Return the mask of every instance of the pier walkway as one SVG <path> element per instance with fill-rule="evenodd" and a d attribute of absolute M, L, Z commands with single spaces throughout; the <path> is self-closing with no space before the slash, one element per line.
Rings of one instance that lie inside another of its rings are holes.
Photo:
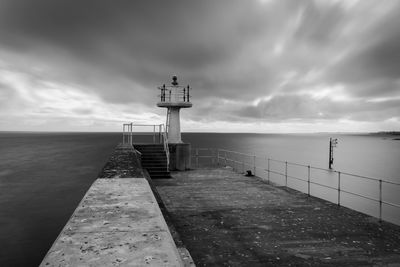
<path fill-rule="evenodd" d="M 192 266 L 190 256 L 184 248 L 176 246 L 149 184 L 148 179 L 141 167 L 138 155 L 132 147 L 119 145 L 103 169 L 98 178 L 89 189 L 42 262 L 40 266 L 160 266 Z"/>
<path fill-rule="evenodd" d="M 197 266 L 396 266 L 400 266 L 400 227 L 386 222 L 380 223 L 377 219 L 337 205 L 287 188 L 270 185 L 256 177 L 246 177 L 227 168 L 203 169 L 173 173 L 171 179 L 153 181 L 175 227 Z"/>

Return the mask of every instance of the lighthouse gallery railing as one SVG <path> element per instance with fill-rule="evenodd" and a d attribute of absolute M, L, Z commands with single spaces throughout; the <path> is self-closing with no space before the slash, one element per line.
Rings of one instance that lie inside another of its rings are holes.
<path fill-rule="evenodd" d="M 172 102 L 176 103 L 183 102 L 190 102 L 190 88 L 189 86 L 185 87 L 181 86 L 166 86 L 164 85 L 157 88 L 160 90 L 160 102 Z"/>
<path fill-rule="evenodd" d="M 202 160 L 211 160 L 211 165 L 219 165 L 230 166 L 236 171 L 240 172 L 251 171 L 255 175 L 261 176 L 260 170 L 266 173 L 266 179 L 269 184 L 271 181 L 271 173 L 282 177 L 284 186 L 294 188 L 289 185 L 288 179 L 299 181 L 307 185 L 306 193 L 309 196 L 314 194 L 311 190 L 311 185 L 314 185 L 336 191 L 337 195 L 336 204 L 341 207 L 341 199 L 343 193 L 372 201 L 378 204 L 379 214 L 377 217 L 382 221 L 382 215 L 383 205 L 391 206 L 400 212 L 400 203 L 395 203 L 385 200 L 383 193 L 383 187 L 388 186 L 397 187 L 398 192 L 400 189 L 400 183 L 385 180 L 381 179 L 334 170 L 328 169 L 302 164 L 265 157 L 233 151 L 223 149 L 207 148 L 194 148 L 192 156 L 196 167 L 203 165 L 199 162 Z M 342 186 L 343 180 L 342 176 L 357 178 L 374 183 L 378 191 L 378 197 L 374 197 L 366 195 L 346 189 Z M 336 174 L 337 180 L 336 186 L 332 186 L 315 181 L 311 175 L 312 170 L 322 171 L 331 174 Z M 305 177 L 299 177 L 288 170 L 292 166 L 304 168 L 306 174 Z M 267 164 L 266 168 L 257 165 L 257 158 L 262 158 Z M 281 168 L 273 167 L 271 163 L 280 164 Z M 282 169 L 283 171 L 277 170 Z"/>

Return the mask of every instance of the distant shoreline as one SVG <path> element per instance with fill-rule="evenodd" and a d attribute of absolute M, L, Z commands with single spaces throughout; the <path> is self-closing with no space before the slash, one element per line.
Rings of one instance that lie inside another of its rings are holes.
<path fill-rule="evenodd" d="M 364 135 L 387 136 L 400 136 L 400 131 L 391 131 L 369 132 L 303 132 L 295 133 L 297 132 L 285 133 L 275 132 L 267 133 L 245 132 L 203 132 L 190 131 L 181 133 L 188 134 L 242 134 L 277 135 Z M 0 131 L 0 135 L 2 133 L 13 134 L 11 133 L 20 134 L 121 134 L 121 131 Z M 400 137 L 393 140 L 400 140 Z"/>

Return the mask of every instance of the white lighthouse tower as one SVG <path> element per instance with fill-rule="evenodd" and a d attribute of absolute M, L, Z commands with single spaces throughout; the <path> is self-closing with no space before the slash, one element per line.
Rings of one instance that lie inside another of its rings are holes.
<path fill-rule="evenodd" d="M 190 101 L 190 86 L 179 86 L 176 74 L 172 78 L 171 86 L 164 85 L 157 88 L 161 91 L 160 98 L 160 102 L 157 103 L 157 106 L 160 107 L 167 108 L 167 113 L 166 126 L 168 141 L 169 144 L 178 144 L 182 143 L 181 137 L 180 124 L 180 108 L 188 108 L 192 107 L 192 103 Z"/>
<path fill-rule="evenodd" d="M 166 128 L 169 151 L 169 166 L 171 170 L 183 170 L 190 169 L 191 165 L 191 145 L 188 143 L 183 143 L 181 138 L 180 121 L 180 108 L 188 108 L 192 107 L 192 103 L 190 101 L 190 87 L 179 86 L 176 74 L 172 78 L 172 82 L 170 86 L 164 85 L 157 88 L 161 91 L 160 100 L 157 104 L 158 107 L 167 108 Z"/>

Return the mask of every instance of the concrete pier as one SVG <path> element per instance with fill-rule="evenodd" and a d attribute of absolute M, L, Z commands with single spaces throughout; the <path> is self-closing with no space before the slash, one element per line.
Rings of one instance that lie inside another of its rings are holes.
<path fill-rule="evenodd" d="M 177 248 L 143 171 L 140 166 L 140 159 L 131 146 L 119 146 L 101 173 L 100 178 L 96 180 L 90 188 L 42 262 L 40 266 L 190 266 L 190 256 L 186 253 L 186 264 L 182 261 L 180 252 Z"/>
<path fill-rule="evenodd" d="M 85 196 L 42 262 L 41 266 L 195 266 L 244 266 L 400 266 L 400 227 L 331 203 L 287 188 L 269 184 L 257 177 L 247 177 L 228 168 L 200 169 L 172 173 L 172 179 L 151 180 L 141 166 L 140 155 L 130 146 L 119 146 Z"/>
<path fill-rule="evenodd" d="M 172 173 L 173 179 L 153 181 L 182 240 L 190 252 L 197 266 L 400 266 L 400 227 L 389 223 L 379 223 L 377 219 L 314 197 L 308 197 L 304 194 L 290 189 L 270 185 L 256 177 L 247 177 L 225 168 L 218 169 L 204 169 Z"/>

